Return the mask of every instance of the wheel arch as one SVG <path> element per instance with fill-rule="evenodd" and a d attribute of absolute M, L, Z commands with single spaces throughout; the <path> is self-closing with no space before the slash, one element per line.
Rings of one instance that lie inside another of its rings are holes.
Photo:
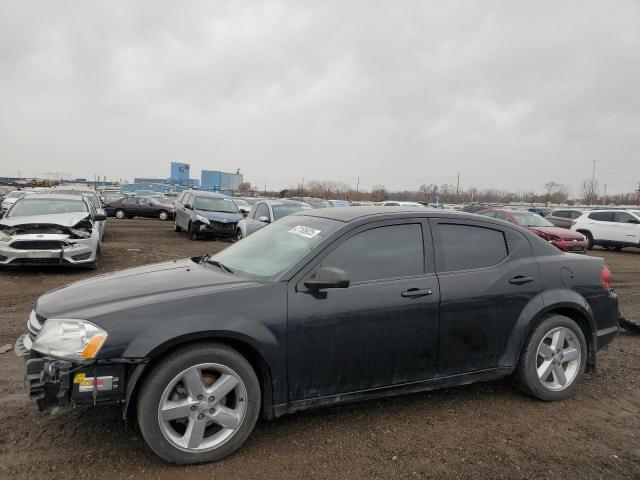
<path fill-rule="evenodd" d="M 190 345 L 206 343 L 219 343 L 237 350 L 250 364 L 257 375 L 261 390 L 261 417 L 267 419 L 273 418 L 273 389 L 271 369 L 263 354 L 247 340 L 229 336 L 215 332 L 208 334 L 186 335 L 161 344 L 150 353 L 147 361 L 138 364 L 132 368 L 128 378 L 123 409 L 123 418 L 130 418 L 134 413 L 141 384 L 157 364 L 164 358 L 174 352 Z"/>
<path fill-rule="evenodd" d="M 588 367 L 595 369 L 596 365 L 597 339 L 597 329 L 591 308 L 585 299 L 574 291 L 562 289 L 543 292 L 530 301 L 521 314 L 512 333 L 511 339 L 500 361 L 501 366 L 515 367 L 519 362 L 524 346 L 539 323 L 545 318 L 554 314 L 566 316 L 576 322 L 585 336 L 588 350 L 587 363 Z"/>

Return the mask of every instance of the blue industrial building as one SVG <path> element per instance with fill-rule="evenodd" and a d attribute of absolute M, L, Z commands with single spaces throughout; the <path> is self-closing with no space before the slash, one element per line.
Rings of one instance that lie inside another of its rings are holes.
<path fill-rule="evenodd" d="M 235 190 L 237 190 L 239 184 L 243 182 L 243 176 L 244 175 L 218 171 L 202 170 L 201 175 L 201 180 L 200 184 L 202 189 L 210 190 L 233 196 Z"/>
<path fill-rule="evenodd" d="M 188 163 L 172 162 L 171 163 L 170 179 L 175 180 L 177 184 L 187 184 L 189 180 L 190 176 L 190 166 Z"/>

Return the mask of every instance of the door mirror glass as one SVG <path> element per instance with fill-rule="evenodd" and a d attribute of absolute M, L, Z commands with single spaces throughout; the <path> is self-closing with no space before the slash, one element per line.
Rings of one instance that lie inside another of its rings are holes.
<path fill-rule="evenodd" d="M 304 285 L 309 289 L 315 291 L 323 289 L 336 288 L 348 288 L 350 284 L 347 272 L 341 269 L 334 267 L 321 267 L 315 274 L 313 277 L 305 281 Z"/>
<path fill-rule="evenodd" d="M 95 221 L 105 221 L 107 219 L 106 215 L 99 213 L 95 215 L 94 218 Z"/>
<path fill-rule="evenodd" d="M 192 205 L 190 204 L 185 204 L 184 207 L 186 209 L 192 210 L 190 209 L 192 209 Z"/>

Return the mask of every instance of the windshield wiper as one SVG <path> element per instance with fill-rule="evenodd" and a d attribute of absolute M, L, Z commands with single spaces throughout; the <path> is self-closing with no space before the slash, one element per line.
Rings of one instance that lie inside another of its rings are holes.
<path fill-rule="evenodd" d="M 209 264 L 213 265 L 229 273 L 233 274 L 233 270 L 216 260 L 212 260 L 210 255 L 206 255 L 202 257 L 201 262 L 205 262 Z"/>

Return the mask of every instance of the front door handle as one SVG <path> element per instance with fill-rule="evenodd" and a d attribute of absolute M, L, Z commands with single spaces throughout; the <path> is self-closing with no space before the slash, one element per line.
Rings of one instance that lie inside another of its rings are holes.
<path fill-rule="evenodd" d="M 401 296 L 407 298 L 417 298 L 430 295 L 433 293 L 431 289 L 425 289 L 411 288 L 407 290 L 402 292 L 401 291 Z"/>
<path fill-rule="evenodd" d="M 509 280 L 509 283 L 516 285 L 520 285 L 532 282 L 536 279 L 535 278 L 531 276 L 527 276 L 519 275 L 514 277 Z"/>

